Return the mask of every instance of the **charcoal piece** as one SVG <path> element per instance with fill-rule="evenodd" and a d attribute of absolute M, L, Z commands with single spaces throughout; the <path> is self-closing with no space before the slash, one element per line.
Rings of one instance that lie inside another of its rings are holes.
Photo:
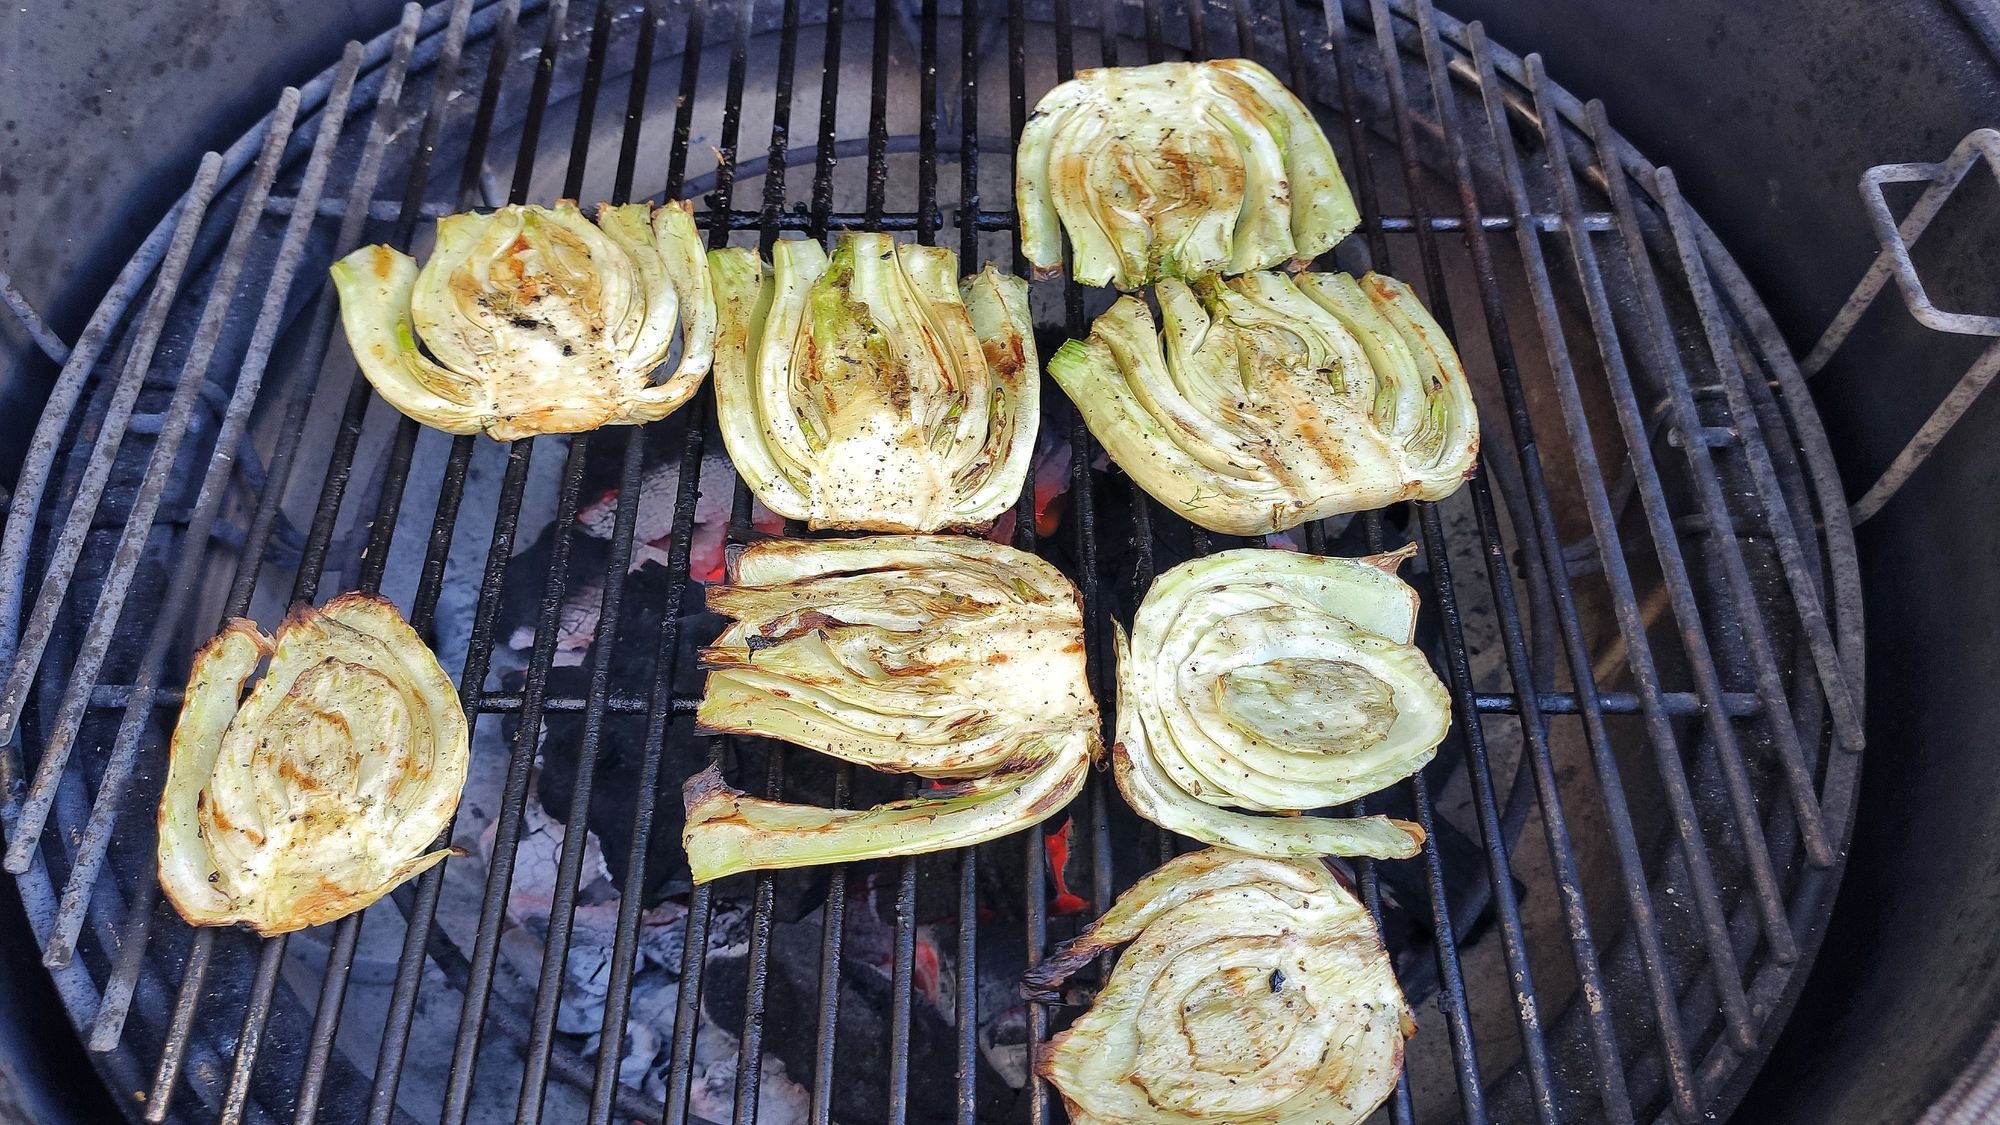
<path fill-rule="evenodd" d="M 679 790 L 683 780 L 707 766 L 707 739 L 696 734 L 691 718 L 677 718 L 667 730 L 656 791 L 647 796 L 637 783 L 643 763 L 646 716 L 628 713 L 607 715 L 599 743 L 597 769 L 586 823 L 598 836 L 614 880 L 626 878 L 634 812 L 642 799 L 654 801 L 655 819 L 648 854 L 643 902 L 649 907 L 688 888 L 687 865 L 679 842 L 684 812 Z M 661 611 L 668 601 L 665 570 L 649 565 L 627 576 L 617 658 L 610 664 L 609 689 L 616 696 L 646 698 L 652 687 Z M 577 756 L 583 741 L 585 716 L 579 712 L 545 714 L 536 795 L 550 815 L 569 824 Z M 715 618 L 702 610 L 699 584 L 689 583 L 681 591 L 682 617 L 678 695 L 690 694 L 700 686 L 692 648 L 715 632 Z M 547 675 L 550 696 L 588 697 L 590 674 L 587 652 L 583 665 L 552 667 Z M 507 714 L 502 726 L 511 740 L 519 729 L 519 714 Z M 508 676 L 510 689 L 520 690 L 521 672 Z"/>
<path fill-rule="evenodd" d="M 830 867 L 814 866 L 773 871 L 773 919 L 782 922 L 795 922 L 818 910 L 826 897 Z M 833 760 L 791 746 L 784 754 L 784 801 L 829 804 L 833 795 Z M 771 740 L 747 737 L 725 738 L 724 770 L 745 791 L 762 796 L 767 790 L 771 751 L 785 745 Z M 753 876 L 743 874 L 721 882 L 719 894 L 750 896 Z M 711 736 L 704 734 L 697 739 L 704 747 Z M 686 872 L 684 853 L 681 859 L 681 871 Z"/>
<path fill-rule="evenodd" d="M 541 605 L 551 575 L 556 529 L 552 524 L 510 559 L 501 590 L 493 637 L 496 645 L 514 649 L 516 633 L 525 638 L 537 627 Z M 585 589 L 601 588 L 609 560 L 609 542 L 571 531 L 564 587 L 565 601 Z M 644 596 L 631 582 L 648 567 L 640 569 L 627 578 L 625 619 L 631 620 Z M 526 660 L 529 650 L 523 645 L 517 649 Z"/>
<path fill-rule="evenodd" d="M 891 978 L 885 970 L 847 958 L 841 967 L 838 1032 L 835 1042 L 833 1117 L 841 1125 L 871 1125 L 888 1119 L 887 1092 L 891 1053 Z M 797 922 L 774 922 L 771 929 L 763 1042 L 767 1053 L 782 1061 L 791 1078 L 809 1087 L 813 1079 L 818 1014 L 817 991 L 822 931 L 819 914 Z M 955 1121 L 957 1055 L 954 1028 L 923 999 L 912 998 L 908 1121 L 915 1125 Z M 702 1004 L 707 1018 L 736 1035 L 744 1028 L 748 951 L 712 956 L 707 965 Z M 982 1056 L 978 1061 L 979 1121 L 1000 1123 L 1016 1120 L 1025 1103 Z M 940 930 L 943 952 L 949 956 L 957 941 L 951 930 Z M 995 971 L 1006 973 L 1007 964 L 995 964 Z"/>
<path fill-rule="evenodd" d="M 675 723 L 664 748 L 658 785 L 649 798 L 638 785 L 644 739 L 643 716 L 620 716 L 607 720 L 598 749 L 599 755 L 586 824 L 598 837 L 611 877 L 622 886 L 627 875 L 634 815 L 641 800 L 653 800 L 654 820 L 646 860 L 642 902 L 647 908 L 689 889 L 688 867 L 679 840 L 684 817 L 680 791 L 681 779 L 707 765 L 698 740 L 688 737 L 690 724 L 685 719 Z M 571 801 L 585 718 L 579 714 L 549 715 L 545 722 L 541 768 L 536 777 L 535 795 L 549 815 L 567 825 L 571 823 Z"/>
<path fill-rule="evenodd" d="M 599 739 L 597 768 L 586 823 L 597 834 L 614 880 L 625 880 L 635 811 L 643 800 L 653 801 L 655 818 L 647 857 L 643 901 L 649 907 L 690 887 L 679 837 L 683 821 L 680 782 L 707 765 L 708 742 L 684 716 L 668 727 L 655 791 L 646 795 L 638 784 L 645 744 L 646 716 L 638 713 L 608 713 Z M 588 698 L 592 639 L 599 623 L 594 620 L 611 557 L 609 540 L 586 533 L 578 524 L 548 525 L 510 561 L 496 620 L 495 641 L 528 655 L 527 642 L 537 625 L 559 534 L 569 536 L 563 603 L 558 615 L 557 662 L 545 672 L 548 697 Z M 682 698 L 700 692 L 701 676 L 694 653 L 720 630 L 720 620 L 705 611 L 700 582 L 672 583 L 664 566 L 648 561 L 627 573 L 608 687 L 614 697 L 645 700 L 654 688 L 662 614 L 678 594 L 678 627 L 673 694 Z M 535 796 L 551 816 L 567 824 L 586 716 L 570 710 L 544 715 Z M 580 497 L 585 507 L 616 491 L 621 479 L 625 441 L 598 440 L 585 456 Z M 648 441 L 649 465 L 661 451 L 681 448 L 680 432 L 668 423 Z M 502 678 L 505 689 L 518 692 L 526 687 L 526 671 L 514 671 Z M 518 735 L 520 715 L 505 714 L 502 727 L 510 741 Z"/>

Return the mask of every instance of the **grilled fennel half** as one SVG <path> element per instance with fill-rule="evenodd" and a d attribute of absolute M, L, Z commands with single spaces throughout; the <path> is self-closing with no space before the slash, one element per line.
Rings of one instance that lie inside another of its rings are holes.
<path fill-rule="evenodd" d="M 1098 921 L 1029 971 L 1023 989 L 1031 998 L 1058 1001 L 1060 982 L 1119 944 L 1130 942 L 1088 1011 L 1052 1039 L 1037 1061 L 1037 1070 L 1059 1089 L 1074 1125 L 1212 1125 L 1256 1122 L 1262 1125 L 1350 1125 L 1365 1120 L 1394 1088 L 1413 1021 L 1371 916 L 1318 860 L 1258 857 L 1218 848 L 1178 856 L 1135 884 Z"/>
<path fill-rule="evenodd" d="M 360 248 L 331 267 L 347 339 L 363 373 L 387 403 L 424 425 L 455 434 L 485 433 L 500 440 L 654 421 L 670 414 L 693 395 L 711 365 L 716 311 L 690 203 L 602 205 L 594 224 L 568 199 L 549 207 L 510 204 L 489 214 L 460 213 L 438 220 L 436 246 L 425 265 L 386 245 Z M 654 372 L 670 357 L 677 324 L 682 330 L 679 363 L 657 382 Z"/>
<path fill-rule="evenodd" d="M 696 883 L 740 872 L 916 854 L 975 844 L 1036 824 L 1076 796 L 1100 747 L 1100 714 L 1086 682 L 1080 598 L 1068 580 L 1048 562 L 1005 546 L 953 536 L 888 536 L 820 541 L 770 540 L 751 545 L 738 560 L 732 585 L 709 588 L 708 607 L 735 620 L 702 656 L 709 675 L 696 720 L 709 730 L 782 739 L 856 764 L 946 782 L 913 798 L 864 809 L 834 810 L 755 798 L 729 787 L 713 768 L 687 781 L 684 843 Z"/>
<path fill-rule="evenodd" d="M 1115 781 L 1136 812 L 1159 825 L 1204 842 L 1270 855 L 1360 855 L 1400 859 L 1415 855 L 1424 835 L 1416 825 L 1379 816 L 1339 819 L 1295 814 L 1353 800 L 1410 775 L 1430 760 L 1450 727 L 1451 707 L 1447 691 L 1413 641 L 1417 593 L 1393 574 L 1411 550 L 1350 560 L 1263 549 L 1238 549 L 1190 560 L 1159 577 L 1137 610 L 1130 636 L 1116 633 L 1119 693 L 1113 763 Z"/>
<path fill-rule="evenodd" d="M 1331 249 L 1360 219 L 1329 142 L 1305 106 L 1261 65 L 1242 59 L 1087 69 L 1044 96 L 1023 130 L 1016 158 L 1016 192 L 1024 254 L 1042 277 L 1060 270 L 1065 231 L 1073 251 L 1072 273 L 1082 283 L 1131 290 L 1167 278 L 1191 278 L 1303 263 Z"/>
<path fill-rule="evenodd" d="M 830 256 L 813 240 L 777 242 L 769 271 L 750 250 L 717 249 L 709 256 L 721 317 L 715 375 L 720 428 L 736 468 L 767 508 L 817 529 L 923 532 L 984 527 L 1016 500 L 1027 475 L 1039 418 L 1039 377 L 1025 282 L 991 268 L 961 281 L 955 254 L 945 248 L 896 243 L 885 233 L 842 234 Z"/>
<path fill-rule="evenodd" d="M 1381 275 L 1308 274 L 1295 278 L 1268 270 L 1230 279 L 1166 280 L 1156 287 L 1161 323 L 1138 297 L 1123 297 L 1097 319 L 1087 340 L 1069 340 L 1052 357 L 1049 368 L 1109 454 L 1146 492 L 1191 521 L 1223 534 L 1253 535 L 1286 530 L 1304 522 L 1410 499 L 1440 500 L 1459 488 L 1475 464 L 1480 427 L 1463 367 L 1445 334 L 1406 285 Z"/>
<path fill-rule="evenodd" d="M 235 619 L 198 652 L 171 744 L 168 772 L 158 814 L 157 858 L 161 888 L 190 925 L 244 924 L 267 936 L 317 925 L 363 909 L 402 882 L 446 858 L 450 849 L 431 850 L 455 811 L 468 771 L 468 729 L 455 690 L 428 648 L 387 600 L 350 592 L 317 609 L 301 605 L 268 637 L 250 621 Z M 242 688 L 267 659 L 267 669 L 246 698 Z"/>

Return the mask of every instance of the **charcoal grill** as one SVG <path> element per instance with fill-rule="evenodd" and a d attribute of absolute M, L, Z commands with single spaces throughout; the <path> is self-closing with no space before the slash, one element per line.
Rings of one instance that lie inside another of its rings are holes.
<path fill-rule="evenodd" d="M 810 779 L 809 755 L 706 738 L 694 730 L 690 644 L 707 639 L 689 586 L 704 455 L 716 453 L 709 396 L 654 427 L 502 444 L 426 431 L 375 403 L 335 335 L 325 264 L 365 240 L 424 246 L 430 216 L 503 202 L 693 196 L 712 245 L 885 229 L 1026 269 L 1012 238 L 1010 143 L 1040 93 L 1081 66 L 1244 54 L 1269 66 L 1321 112 L 1356 188 L 1365 223 L 1324 265 L 1381 268 L 1413 281 L 1467 357 L 1486 421 L 1481 473 L 1454 499 L 1306 526 L 1292 547 L 1350 554 L 1416 540 L 1426 643 L 1452 687 L 1460 721 L 1437 764 L 1365 805 L 1412 814 L 1431 834 L 1421 860 L 1354 867 L 1424 1024 L 1392 1120 L 1694 1121 L 1734 1105 L 1801 986 L 1838 884 L 1861 757 L 1859 591 L 1846 503 L 1798 369 L 1745 279 L 1675 184 L 1540 69 L 1421 1 L 1321 7 L 1286 0 L 600 1 L 456 0 L 422 9 L 295 90 L 229 151 L 215 154 L 117 279 L 69 357 L 31 447 L 0 549 L 1 649 L 6 856 L 62 1002 L 123 1109 L 147 1120 L 703 1120 L 693 1097 L 708 1026 L 726 1007 L 735 1052 L 728 1118 L 774 1120 L 770 1044 L 800 1040 L 804 1119 L 855 1123 L 853 1088 L 878 1088 L 884 1121 L 1060 1121 L 1060 1106 L 1035 1078 L 1018 1093 L 983 1058 L 981 968 L 1016 939 L 1033 958 L 1181 843 L 1137 825 L 1101 775 L 1072 810 L 1076 860 L 1051 871 L 1047 833 L 823 881 L 814 995 L 788 998 L 771 950 L 791 884 L 765 875 L 686 891 L 670 878 L 680 764 L 722 761 L 745 788 L 847 801 L 869 778 Z M 186 927 L 157 899 L 150 822 L 186 656 L 224 615 L 277 613 L 350 587 L 390 593 L 457 671 L 491 784 L 470 791 L 455 841 L 482 820 L 481 855 L 436 868 L 362 915 L 288 939 Z M 1093 686 L 1109 708 L 1107 626 L 1165 565 L 1240 542 L 1192 529 L 1101 468 L 1077 416 L 1054 391 L 1045 424 L 1071 446 L 1062 525 L 1040 536 L 1032 487 L 1016 510 L 1014 540 L 1063 564 L 1085 599 Z M 615 922 L 595 1037 L 563 1022 L 593 798 L 616 786 L 635 796 L 619 831 Z M 850 932 L 880 885 L 888 924 L 885 1070 L 840 1070 Z M 571 830 L 561 832 L 543 925 L 519 919 L 520 845 L 560 758 Z M 950 1072 L 913 1065 L 924 904 L 957 970 L 945 1007 Z M 633 981 L 657 894 L 685 911 L 672 1010 L 634 1015 Z M 630 576 L 649 462 L 678 463 L 662 581 Z M 1057 280 L 1034 286 L 1039 328 L 1081 336 L 1104 295 Z M 580 680 L 555 674 L 571 593 L 585 579 L 602 584 Z M 742 919 L 740 1003 L 703 996 L 720 911 Z M 607 543 L 579 547 L 588 483 L 607 471 L 619 490 Z M 633 1021 L 662 1036 L 656 1092 L 620 1073 Z M 730 551 L 762 532 L 740 480 L 722 528 Z M 512 590 L 533 638 L 516 662 L 500 631 Z M 1028 1005 L 1025 1036 L 1043 1040 L 1074 1009 Z M 1082 914 L 1051 911 L 1060 875 L 1087 892 Z M 536 945 L 527 971 L 505 950 L 525 931 Z M 652 673 L 635 688 L 617 673 L 644 654 Z"/>

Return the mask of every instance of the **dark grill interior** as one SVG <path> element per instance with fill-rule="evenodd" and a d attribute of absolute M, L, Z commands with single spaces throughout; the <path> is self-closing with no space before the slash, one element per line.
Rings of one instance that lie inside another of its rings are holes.
<path fill-rule="evenodd" d="M 1414 283 L 1465 353 L 1485 420 L 1483 472 L 1452 500 L 1310 525 L 1289 546 L 1348 555 L 1418 541 L 1424 641 L 1453 690 L 1460 723 L 1430 769 L 1366 804 L 1421 821 L 1431 838 L 1420 861 L 1352 867 L 1423 1023 L 1393 1120 L 1690 1121 L 1734 1103 L 1801 983 L 1838 879 L 1859 763 L 1860 617 L 1846 507 L 1796 367 L 1734 265 L 1661 173 L 1539 71 L 1423 3 L 1327 10 L 1279 0 L 1100 3 L 912 0 L 567 5 L 463 0 L 422 11 L 282 100 L 260 131 L 207 162 L 78 340 L 28 460 L 4 539 L 1 736 L 20 728 L 26 760 L 5 762 L 7 854 L 63 1000 L 125 1108 L 150 1120 L 699 1120 L 715 1104 L 734 1121 L 1058 1121 L 1050 1091 L 1007 1070 L 1018 971 L 1179 845 L 1128 813 L 1104 775 L 1046 828 L 962 854 L 689 887 L 677 842 L 680 779 L 711 759 L 751 791 L 839 803 L 881 799 L 901 783 L 693 730 L 694 646 L 714 633 L 690 579 L 773 526 L 721 462 L 708 395 L 653 427 L 503 445 L 426 431 L 375 402 L 335 335 L 325 264 L 364 241 L 427 247 L 430 216 L 503 202 L 694 197 L 713 246 L 848 229 L 894 230 L 1026 270 L 1012 240 L 1010 144 L 1036 97 L 1080 66 L 1243 54 L 1263 62 L 1321 111 L 1366 218 L 1325 269 L 1380 267 Z M 433 869 L 366 913 L 290 939 L 187 927 L 157 899 L 150 827 L 186 657 L 225 614 L 259 617 L 349 588 L 389 592 L 460 679 L 477 765 L 453 839 L 475 854 Z M 1097 697 L 1110 709 L 1108 632 L 1160 569 L 1242 541 L 1193 529 L 1104 468 L 1074 412 L 1051 387 L 1043 420 L 1051 470 L 1020 499 L 1012 541 L 1058 561 L 1083 590 Z M 1085 331 L 1107 295 L 1058 280 L 1034 286 L 1043 353 Z M 611 940 L 593 983 L 603 1016 L 579 1022 L 574 968 L 602 945 L 575 920 L 600 908 Z M 1077 1009 L 1026 1005 L 1017 1037 L 1036 1043 Z M 644 1034 L 660 1040 L 635 1077 L 622 1066 Z M 641 954 L 678 925 L 678 954 Z"/>

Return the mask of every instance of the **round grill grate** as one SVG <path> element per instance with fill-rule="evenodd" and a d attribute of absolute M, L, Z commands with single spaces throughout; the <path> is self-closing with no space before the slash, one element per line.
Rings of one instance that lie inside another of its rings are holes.
<path fill-rule="evenodd" d="M 1353 867 L 1421 1020 L 1393 1120 L 1691 1121 L 1732 1106 L 1801 986 L 1836 887 L 1858 779 L 1861 619 L 1846 505 L 1800 375 L 1758 300 L 1675 185 L 1540 70 L 1420 1 L 1321 7 L 1284 0 L 647 0 L 454 2 L 423 10 L 294 92 L 230 152 L 214 155 L 108 293 L 62 374 L 33 445 L 0 548 L 0 724 L 7 858 L 64 1001 L 121 1104 L 150 1120 L 1046 1121 L 1062 1110 L 1026 1068 L 1027 1048 L 1073 1013 L 1018 1000 L 1018 972 L 1176 846 L 1133 818 L 1103 776 L 1051 827 L 966 854 L 689 888 L 678 851 L 678 782 L 718 754 L 745 788 L 823 802 L 868 799 L 887 783 L 766 746 L 726 746 L 693 730 L 694 646 L 714 635 L 696 590 L 743 541 L 768 532 L 719 451 L 708 396 L 647 429 L 503 444 L 424 431 L 373 400 L 336 334 L 326 264 L 363 241 L 427 249 L 431 217 L 511 201 L 692 197 L 713 245 L 886 229 L 1015 266 L 1009 141 L 1040 94 L 1081 66 L 1244 54 L 1267 65 L 1320 111 L 1366 216 L 1325 267 L 1382 269 L 1414 283 L 1459 344 L 1479 395 L 1487 444 L 1479 476 L 1451 500 L 1312 525 L 1277 545 L 1344 555 L 1417 541 L 1424 642 L 1454 691 L 1460 723 L 1431 769 L 1366 803 L 1431 830 L 1420 860 Z M 279 939 L 187 928 L 157 899 L 151 819 L 187 656 L 227 613 L 264 619 L 352 587 L 385 592 L 433 642 L 475 719 L 475 772 L 453 838 L 469 851 L 345 922 Z M 1101 701 L 1109 632 L 1159 569 L 1240 542 L 1191 529 L 1102 466 L 1071 408 L 1051 386 L 1037 471 L 1012 533 L 1072 573 L 1084 594 Z M 1109 301 L 1054 280 L 1033 287 L 1044 356 Z"/>

